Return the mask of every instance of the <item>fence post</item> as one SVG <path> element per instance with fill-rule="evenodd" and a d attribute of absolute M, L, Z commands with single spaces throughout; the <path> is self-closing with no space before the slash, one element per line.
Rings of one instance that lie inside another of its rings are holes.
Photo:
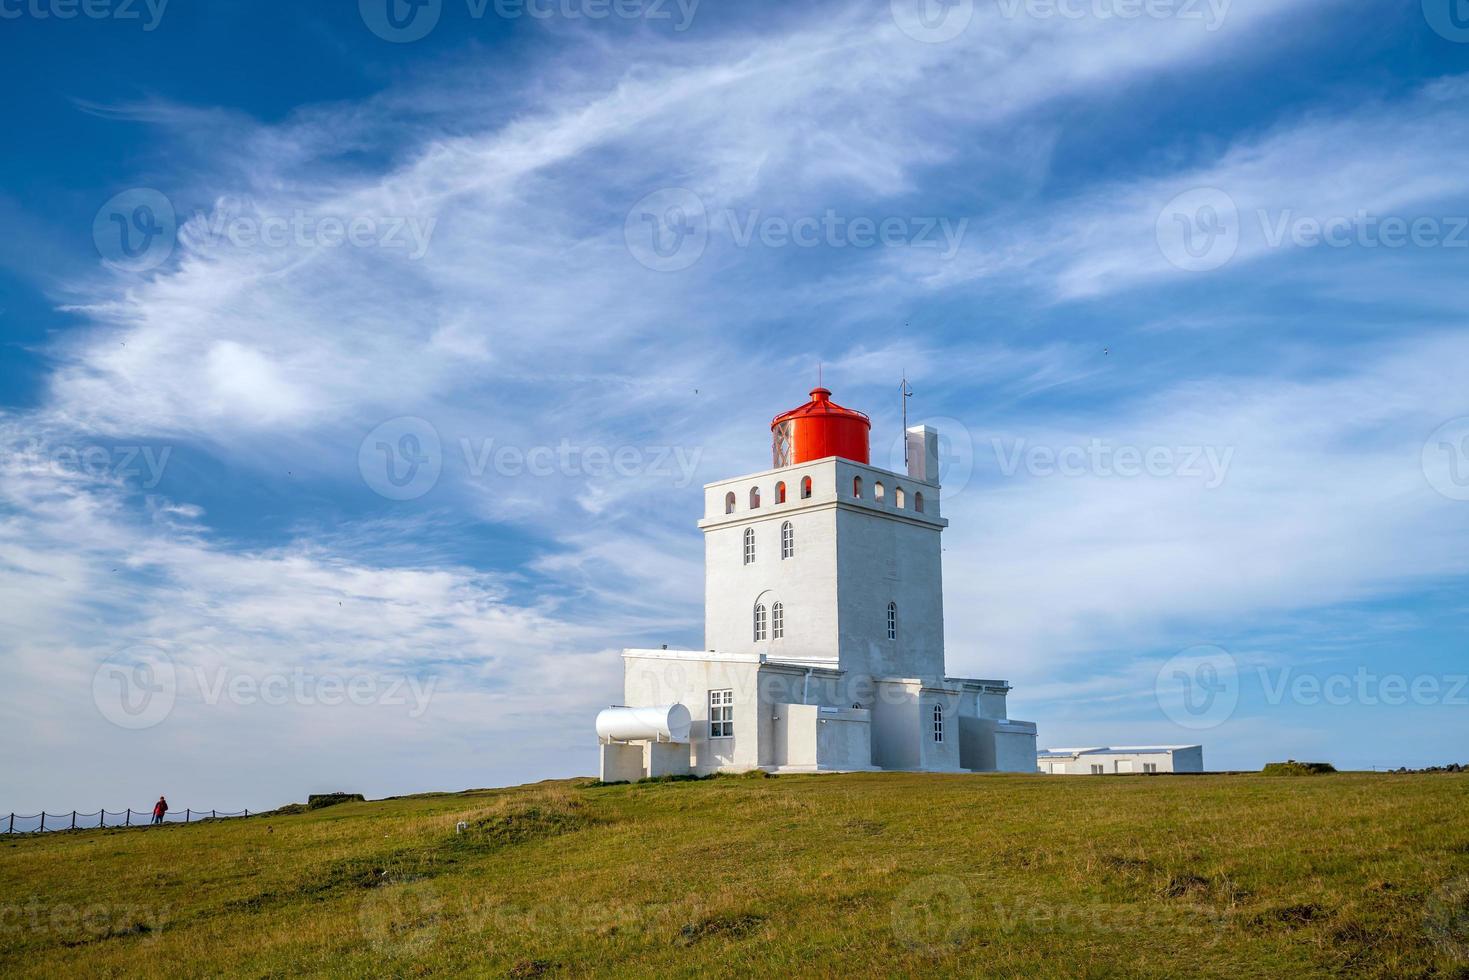
<path fill-rule="evenodd" d="M 215 818 L 216 814 L 216 810 L 211 810 L 211 818 Z"/>
<path fill-rule="evenodd" d="M 130 826 L 130 806 L 126 811 L 125 822 L 125 826 Z"/>
<path fill-rule="evenodd" d="M 7 833 L 14 833 L 14 821 L 15 815 L 12 811 L 9 818 L 9 825 Z"/>
<path fill-rule="evenodd" d="M 43 831 L 45 830 L 45 817 L 46 815 L 44 809 L 40 815 L 40 830 Z"/>
<path fill-rule="evenodd" d="M 190 814 L 191 812 L 190 810 L 186 808 L 186 821 L 184 822 L 188 823 L 190 818 Z"/>
<path fill-rule="evenodd" d="M 73 810 L 71 816 L 71 829 L 76 829 L 76 821 L 77 811 Z"/>

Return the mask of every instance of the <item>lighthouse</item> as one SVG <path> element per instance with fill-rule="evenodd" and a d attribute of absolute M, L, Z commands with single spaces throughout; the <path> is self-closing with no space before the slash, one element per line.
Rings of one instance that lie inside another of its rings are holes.
<path fill-rule="evenodd" d="M 772 468 L 704 486 L 705 640 L 702 651 L 625 649 L 623 701 L 597 716 L 603 780 L 611 781 L 660 775 L 760 769 L 777 772 L 882 770 L 1036 772 L 1036 726 L 1007 717 L 1007 681 L 946 676 L 942 586 L 942 502 L 936 429 L 921 425 L 906 429 L 904 473 L 871 465 L 869 417 L 833 402 L 831 390 L 817 386 L 806 403 L 774 417 L 771 424 Z"/>

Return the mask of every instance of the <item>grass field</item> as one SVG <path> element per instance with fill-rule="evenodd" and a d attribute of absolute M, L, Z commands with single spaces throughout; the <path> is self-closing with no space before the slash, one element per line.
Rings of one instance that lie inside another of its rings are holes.
<path fill-rule="evenodd" d="M 140 829 L 79 831 L 0 840 L 0 974 L 7 975 L 402 975 L 705 974 L 1163 976 L 1469 976 L 1469 775 L 1391 775 L 1132 777 L 951 776 L 881 773 L 599 786 L 580 780 L 342 805 L 316 811 Z"/>

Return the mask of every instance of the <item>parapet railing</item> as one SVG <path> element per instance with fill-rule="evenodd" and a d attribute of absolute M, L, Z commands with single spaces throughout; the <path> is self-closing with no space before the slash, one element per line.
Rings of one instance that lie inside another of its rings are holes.
<path fill-rule="evenodd" d="M 33 815 L 10 814 L 0 817 L 0 833 L 26 833 L 113 827 L 140 827 L 153 825 L 153 808 L 134 811 L 129 808 L 122 811 L 108 811 L 102 809 L 94 813 L 72 812 L 56 814 L 45 812 Z M 200 820 L 247 816 L 251 811 L 229 811 L 186 809 L 182 811 L 172 810 L 164 814 L 164 823 L 188 823 Z M 109 818 L 114 818 L 112 823 L 108 823 Z"/>

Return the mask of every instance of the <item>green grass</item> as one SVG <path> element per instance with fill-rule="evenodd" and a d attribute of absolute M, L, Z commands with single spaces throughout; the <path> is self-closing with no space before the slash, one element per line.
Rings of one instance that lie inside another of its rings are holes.
<path fill-rule="evenodd" d="M 1469 976 L 1469 776 L 1337 774 L 1308 779 L 1264 776 L 1138 777 L 948 776 L 882 773 L 597 786 L 586 780 L 341 805 L 305 812 L 140 829 L 80 831 L 0 840 L 0 975 L 475 975 L 479 976 L 727 974 L 1093 976 Z"/>

